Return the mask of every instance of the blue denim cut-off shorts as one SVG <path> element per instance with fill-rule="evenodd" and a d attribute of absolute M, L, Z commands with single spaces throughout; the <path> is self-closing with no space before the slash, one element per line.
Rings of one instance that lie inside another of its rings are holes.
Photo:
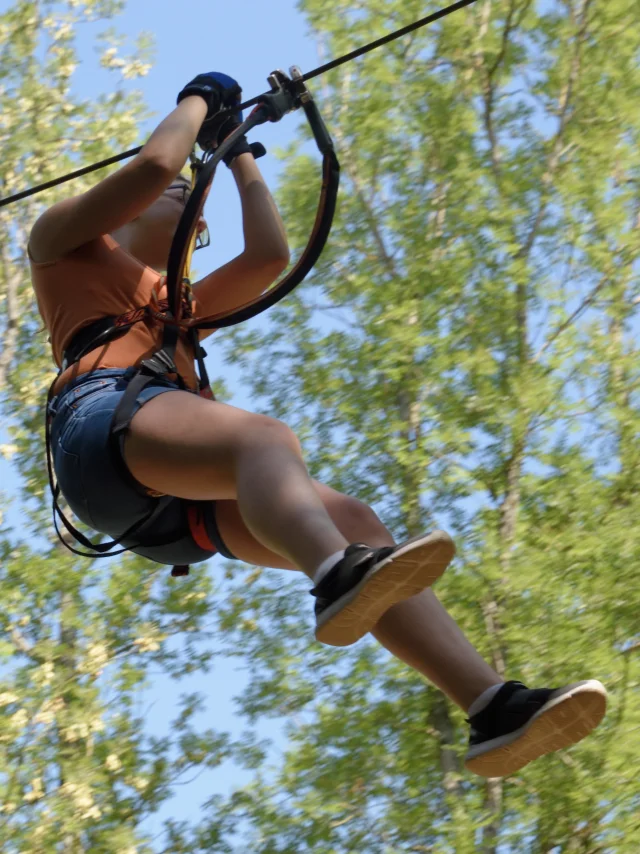
<path fill-rule="evenodd" d="M 135 523 L 147 516 L 158 501 L 131 477 L 125 479 L 109 445 L 110 427 L 114 412 L 134 372 L 130 369 L 100 369 L 71 381 L 50 402 L 49 411 L 52 416 L 51 431 L 51 449 L 54 468 L 61 491 L 74 514 L 84 523 L 102 534 L 118 538 Z M 216 546 L 215 550 L 206 550 L 196 543 L 190 531 L 187 516 L 188 501 L 174 497 L 156 518 L 133 534 L 130 540 L 123 540 L 121 545 L 147 558 L 166 565 L 196 563 L 207 559 L 217 552 L 229 558 L 233 558 L 221 539 L 215 523 L 215 502 L 197 502 L 201 506 L 206 505 L 208 539 Z M 145 387 L 137 397 L 134 413 L 146 402 L 167 391 L 178 390 L 178 385 L 167 380 L 157 379 Z"/>

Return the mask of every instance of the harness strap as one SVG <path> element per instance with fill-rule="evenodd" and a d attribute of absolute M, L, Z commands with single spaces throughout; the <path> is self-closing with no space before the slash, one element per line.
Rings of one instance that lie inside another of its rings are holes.
<path fill-rule="evenodd" d="M 65 350 L 60 371 L 64 371 L 88 353 L 100 346 L 109 343 L 126 334 L 133 325 L 144 320 L 149 320 L 161 323 L 165 327 L 172 322 L 172 317 L 168 311 L 169 304 L 167 299 L 159 301 L 155 300 L 145 306 L 133 309 L 121 315 L 100 318 L 82 327 L 68 344 Z M 191 307 L 185 294 L 183 301 L 183 311 L 186 316 L 190 315 Z"/>
<path fill-rule="evenodd" d="M 193 537 L 198 546 L 204 550 L 218 551 L 218 549 L 212 538 L 207 521 L 207 516 L 204 511 L 202 505 L 194 502 L 188 506 L 187 512 L 189 527 Z"/>
<path fill-rule="evenodd" d="M 176 366 L 175 357 L 180 332 L 177 326 L 172 324 L 167 301 L 161 301 L 154 306 L 148 305 L 119 316 L 102 318 L 89 324 L 78 333 L 66 348 L 59 374 L 102 343 L 106 344 L 124 335 L 132 325 L 149 317 L 163 320 L 163 337 L 161 347 L 137 367 L 129 369 L 132 373 L 124 393 L 114 413 L 109 432 L 109 450 L 121 476 L 139 492 L 140 486 L 130 473 L 122 456 L 122 436 L 130 425 L 139 395 L 152 380 L 174 374 L 181 389 L 188 389 Z M 50 427 L 51 423 L 50 405 L 54 382 L 48 394 L 45 432 L 49 480 L 53 498 L 54 527 L 59 538 L 73 553 L 88 557 L 104 557 L 117 555 L 129 550 L 129 546 L 113 553 L 113 548 L 151 524 L 166 507 L 172 496 L 158 497 L 149 512 L 116 539 L 106 543 L 93 543 L 66 518 L 59 503 L 60 488 L 55 479 L 51 455 Z M 205 350 L 200 346 L 196 330 L 189 330 L 188 335 L 200 368 L 200 393 L 210 388 L 204 363 Z M 58 517 L 67 531 L 81 544 L 95 553 L 90 553 L 73 548 L 63 538 L 58 525 Z M 188 575 L 189 566 L 173 567 L 172 575 Z"/>
<path fill-rule="evenodd" d="M 128 528 L 121 536 L 107 543 L 94 543 L 85 536 L 67 519 L 59 505 L 58 500 L 60 493 L 59 485 L 56 485 L 53 501 L 53 520 L 57 536 L 70 551 L 77 555 L 92 558 L 99 558 L 116 556 L 130 550 L 129 546 L 121 548 L 117 551 L 110 550 L 119 545 L 125 540 L 133 536 L 145 525 L 152 524 L 165 508 L 171 499 L 171 495 L 157 499 L 157 504 L 150 510 L 148 514 Z M 58 526 L 58 517 L 70 534 L 85 547 L 92 549 L 95 553 L 81 551 L 69 545 L 63 537 Z"/>
<path fill-rule="evenodd" d="M 124 540 L 133 535 L 146 524 L 151 523 L 164 509 L 172 497 L 168 496 L 158 499 L 158 504 L 153 506 L 147 515 L 131 526 L 118 538 L 106 543 L 93 543 L 66 518 L 59 504 L 60 488 L 56 481 L 53 467 L 51 451 L 51 420 L 50 405 L 53 387 L 53 383 L 49 390 L 46 412 L 45 427 L 45 438 L 48 475 L 52 498 L 54 528 L 59 539 L 69 550 L 78 555 L 94 558 L 118 555 L 129 549 L 123 548 L 116 552 L 111 552 L 112 548 L 118 545 Z M 58 517 L 62 522 L 66 530 L 82 545 L 93 550 L 94 554 L 80 551 L 72 547 L 64 540 L 58 525 Z"/>
<path fill-rule="evenodd" d="M 105 317 L 93 322 L 79 330 L 65 350 L 60 370 L 61 373 L 89 352 L 102 344 L 106 344 L 126 334 L 130 326 L 116 326 L 116 317 Z"/>
<path fill-rule="evenodd" d="M 190 327 L 189 332 L 189 337 L 191 345 L 193 349 L 198 366 L 199 386 L 199 392 L 200 396 L 213 400 L 214 398 L 204 360 L 207 354 L 205 349 L 201 345 L 199 339 L 198 330 L 194 327 Z"/>
<path fill-rule="evenodd" d="M 113 462 L 123 479 L 138 492 L 142 488 L 128 470 L 122 454 L 122 439 L 131 422 L 139 395 L 153 379 L 175 375 L 179 389 L 189 390 L 178 370 L 175 361 L 180 330 L 173 317 L 166 299 L 130 311 L 122 315 L 102 318 L 89 324 L 78 332 L 66 349 L 58 376 L 71 365 L 102 344 L 107 344 L 125 334 L 134 324 L 146 319 L 158 320 L 164 325 L 161 347 L 136 367 L 132 367 L 126 389 L 114 412 L 109 432 L 109 449 Z M 106 557 L 120 554 L 133 548 L 125 547 L 113 553 L 112 548 L 132 537 L 154 521 L 172 499 L 170 495 L 157 497 L 148 514 L 129 528 L 118 538 L 106 543 L 93 543 L 66 518 L 59 504 L 60 489 L 55 479 L 51 457 L 50 426 L 50 404 L 54 382 L 50 388 L 47 402 L 46 433 L 47 464 L 53 500 L 54 527 L 61 542 L 75 554 L 88 557 Z M 197 328 L 189 328 L 187 333 L 199 370 L 199 395 L 213 399 L 204 360 L 206 353 L 200 344 Z M 70 546 L 63 538 L 58 526 L 58 516 L 68 532 L 82 545 L 95 553 L 80 551 Z M 186 278 L 183 282 L 182 312 L 187 316 L 191 314 L 190 283 Z M 188 565 L 173 566 L 172 576 L 189 575 Z M 207 543 L 206 550 L 216 551 L 216 547 L 208 537 L 200 538 Z M 201 535 L 201 527 L 196 525 L 194 539 Z M 196 518 L 189 514 L 190 522 Z M 140 546 L 149 544 L 140 542 Z"/>

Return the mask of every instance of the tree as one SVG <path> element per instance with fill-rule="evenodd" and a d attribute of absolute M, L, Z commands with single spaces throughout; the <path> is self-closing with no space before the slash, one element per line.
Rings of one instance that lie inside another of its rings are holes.
<path fill-rule="evenodd" d="M 203 823 L 203 835 L 231 817 L 245 821 L 244 851 L 389 854 L 397 852 L 633 852 L 640 841 L 638 785 L 631 760 L 640 750 L 638 688 L 639 433 L 638 304 L 640 133 L 637 5 L 631 1 L 481 2 L 325 77 L 321 104 L 339 151 L 344 177 L 338 219 L 328 247 L 307 285 L 270 313 L 266 332 L 253 325 L 226 336 L 228 360 L 240 364 L 262 410 L 285 419 L 302 437 L 312 473 L 374 504 L 399 538 L 439 522 L 455 532 L 460 556 L 437 591 L 499 673 L 542 686 L 592 676 L 602 679 L 611 693 L 609 714 L 596 734 L 571 751 L 545 758 L 505 781 L 473 779 L 461 769 L 467 731 L 462 715 L 429 686 L 367 641 L 348 651 L 324 650 L 309 642 L 299 583 L 269 572 L 241 579 L 221 625 L 233 646 L 249 656 L 253 681 L 241 704 L 250 719 L 290 714 L 290 749 L 281 763 L 215 806 L 216 819 Z M 335 56 L 426 14 L 423 2 L 301 0 L 325 56 Z M 301 248 L 311 225 L 316 188 L 310 178 L 318 164 L 294 146 L 279 196 L 293 247 Z"/>
<path fill-rule="evenodd" d="M 150 738 L 139 698 L 153 668 L 161 668 L 176 678 L 209 666 L 213 654 L 206 622 L 215 593 L 206 573 L 193 575 L 187 588 L 172 581 L 158 566 L 134 557 L 108 567 L 68 556 L 53 533 L 44 459 L 43 417 L 46 391 L 54 375 L 30 283 L 26 252 L 27 234 L 40 209 L 70 192 L 66 186 L 0 210 L 0 390 L 2 397 L 3 454 L 12 457 L 23 483 L 22 530 L 0 529 L 0 833 L 3 852 L 91 852 L 95 854 L 134 854 L 158 850 L 142 834 L 139 824 L 168 798 L 175 782 L 197 770 L 218 765 L 232 749 L 227 735 L 213 730 L 199 731 L 192 723 L 203 702 L 198 695 L 183 695 L 172 734 Z M 102 158 L 133 144 L 145 114 L 139 95 L 127 93 L 122 81 L 146 73 L 149 39 L 142 36 L 131 55 L 124 54 L 113 30 L 104 35 L 101 63 L 120 75 L 112 90 L 86 103 L 74 96 L 71 86 L 77 62 L 74 33 L 83 20 L 109 20 L 123 5 L 107 0 L 55 2 L 20 0 L 0 16 L 0 196 L 4 196 Z M 172 852 L 183 851 L 186 827 L 173 825 L 166 830 Z M 75 181 L 74 192 L 82 192 L 95 178 Z"/>

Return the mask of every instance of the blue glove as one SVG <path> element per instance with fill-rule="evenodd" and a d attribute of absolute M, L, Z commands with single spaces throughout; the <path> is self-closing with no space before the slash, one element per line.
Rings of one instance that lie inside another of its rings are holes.
<path fill-rule="evenodd" d="M 239 103 L 241 89 L 237 81 L 224 73 L 216 72 L 209 72 L 197 76 L 178 94 L 177 104 L 186 97 L 193 95 L 198 95 L 204 98 L 208 106 L 205 122 L 210 119 L 223 108 Z"/>
<path fill-rule="evenodd" d="M 214 149 L 243 122 L 242 110 L 221 116 L 217 115 L 220 111 L 234 107 L 240 103 L 242 91 L 237 81 L 223 73 L 211 72 L 197 76 L 178 96 L 178 102 L 184 97 L 193 94 L 199 94 L 208 102 L 209 109 L 197 138 L 197 142 L 203 150 Z M 223 159 L 228 168 L 238 155 L 251 152 L 256 159 L 267 153 L 262 143 L 249 144 L 245 136 L 241 136 Z"/>

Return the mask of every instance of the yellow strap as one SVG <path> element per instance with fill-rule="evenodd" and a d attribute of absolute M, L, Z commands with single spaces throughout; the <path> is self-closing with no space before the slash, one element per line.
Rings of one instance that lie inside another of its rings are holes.
<path fill-rule="evenodd" d="M 184 270 L 184 275 L 191 283 L 191 269 L 192 259 L 196 244 L 197 236 L 197 227 L 193 232 L 186 258 Z M 191 165 L 191 189 L 194 190 L 198 175 L 198 170 L 197 161 L 193 157 Z"/>

